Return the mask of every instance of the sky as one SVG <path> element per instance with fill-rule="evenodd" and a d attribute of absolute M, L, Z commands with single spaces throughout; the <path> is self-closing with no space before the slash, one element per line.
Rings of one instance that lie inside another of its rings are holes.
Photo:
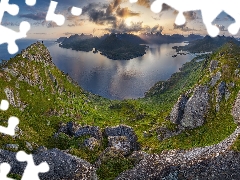
<path fill-rule="evenodd" d="M 6 12 L 2 20 L 1 24 L 18 32 L 19 24 L 23 21 L 28 21 L 31 25 L 31 30 L 27 33 L 27 38 L 34 39 L 56 39 L 60 37 L 67 37 L 73 34 L 92 34 L 95 36 L 100 36 L 106 33 L 132 33 L 134 34 L 163 32 L 161 34 L 177 34 L 188 35 L 192 33 L 196 34 L 205 35 L 207 34 L 206 28 L 202 21 L 201 11 L 193 11 L 185 12 L 186 22 L 184 25 L 180 26 L 174 24 L 177 13 L 177 11 L 164 4 L 163 9 L 160 13 L 156 14 L 150 10 L 150 6 L 153 0 L 140 0 L 136 3 L 131 4 L 128 0 L 55 0 L 58 4 L 55 13 L 64 15 L 65 19 L 65 23 L 61 26 L 57 26 L 55 22 L 45 20 L 48 9 L 50 4 L 50 0 L 37 0 L 36 5 L 31 7 L 26 5 L 24 0 L 9 0 L 9 3 L 17 4 L 20 9 L 19 14 L 15 16 L 11 16 Z M 234 19 L 225 13 L 223 11 L 213 22 L 220 30 L 220 35 L 228 35 L 227 27 L 232 23 L 234 23 Z M 82 14 L 79 16 L 74 16 L 70 13 L 73 6 L 82 8 Z M 239 32 L 236 37 L 240 36 Z"/>

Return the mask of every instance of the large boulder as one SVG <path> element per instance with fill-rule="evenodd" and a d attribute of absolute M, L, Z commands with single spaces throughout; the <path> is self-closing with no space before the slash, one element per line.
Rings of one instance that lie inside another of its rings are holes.
<path fill-rule="evenodd" d="M 209 71 L 212 72 L 218 67 L 218 61 L 217 60 L 213 60 L 210 62 Z"/>
<path fill-rule="evenodd" d="M 128 155 L 130 152 L 130 143 L 126 136 L 109 136 L 108 139 L 108 145 L 109 147 L 113 147 L 118 150 L 122 151 L 123 155 Z"/>
<path fill-rule="evenodd" d="M 185 94 L 181 95 L 178 99 L 178 100 L 172 109 L 171 113 L 170 114 L 170 121 L 175 124 L 179 124 L 181 120 L 183 117 L 185 106 L 188 100 L 188 97 Z"/>
<path fill-rule="evenodd" d="M 232 109 L 232 113 L 234 120 L 234 121 L 236 124 L 240 124 L 240 91 L 239 91 L 233 107 Z"/>
<path fill-rule="evenodd" d="M 126 136 L 128 140 L 130 143 L 130 149 L 136 151 L 140 149 L 139 145 L 137 141 L 138 139 L 133 129 L 132 128 L 132 127 L 124 125 L 117 125 L 119 126 L 111 127 L 107 127 L 105 128 L 105 132 L 106 136 Z"/>
<path fill-rule="evenodd" d="M 35 154 L 33 154 L 33 157 L 35 164 L 39 164 L 42 162 L 46 161 L 48 164 L 50 168 L 49 172 L 45 173 L 40 173 L 39 175 L 40 179 L 45 180 L 80 180 L 78 179 L 87 180 L 96 180 L 97 178 L 96 171 L 94 167 L 89 163 L 86 161 L 79 158 L 63 152 L 57 149 L 50 149 L 52 150 L 47 150 L 39 151 Z M 16 154 L 17 153 L 4 150 L 0 150 L 0 163 L 5 162 L 9 163 L 11 166 L 11 173 L 22 175 L 24 171 L 27 164 L 26 162 L 18 162 L 16 159 Z"/>
<path fill-rule="evenodd" d="M 221 76 L 221 72 L 217 72 L 216 74 L 212 76 L 210 83 L 210 86 L 214 86 L 217 82 L 219 79 L 220 81 Z"/>
<path fill-rule="evenodd" d="M 202 125 L 205 121 L 205 116 L 208 110 L 209 106 L 209 98 L 208 87 L 206 86 L 200 86 L 196 87 L 193 94 L 188 101 L 185 106 L 184 113 L 183 117 L 180 123 L 181 125 L 182 126 L 186 128 L 195 128 Z"/>

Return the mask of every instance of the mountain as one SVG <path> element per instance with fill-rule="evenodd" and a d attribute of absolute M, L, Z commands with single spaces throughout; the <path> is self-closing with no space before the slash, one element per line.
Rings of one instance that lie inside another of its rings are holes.
<path fill-rule="evenodd" d="M 182 35 L 178 34 L 166 35 L 164 35 L 159 32 L 155 33 L 150 33 L 142 34 L 140 35 L 141 39 L 142 39 L 148 43 L 146 44 L 156 44 L 173 43 L 179 43 L 185 41 L 190 41 L 200 39 L 204 38 L 203 37 L 199 35 L 191 34 L 190 35 L 186 37 Z"/>
<path fill-rule="evenodd" d="M 65 39 L 59 46 L 65 48 L 70 48 L 74 50 L 81 51 L 92 51 L 94 47 L 95 49 L 94 53 L 96 53 L 98 49 L 99 51 L 100 49 L 101 53 L 111 59 L 116 60 L 114 59 L 121 60 L 128 60 L 139 56 L 143 56 L 145 53 L 146 46 L 140 44 L 146 42 L 137 36 L 129 34 L 115 34 L 105 35 L 99 38 L 98 37 L 94 37 L 91 35 L 83 35 L 85 34 L 77 35 L 78 34 L 70 36 L 70 37 Z"/>
<path fill-rule="evenodd" d="M 239 117 L 240 97 L 240 47 L 233 43 L 227 43 L 211 55 L 201 60 L 197 58 L 183 65 L 179 72 L 173 74 L 169 80 L 156 83 L 146 94 L 144 98 L 119 101 L 106 99 L 85 91 L 65 73 L 59 70 L 52 61 L 50 53 L 42 43 L 36 42 L 14 57 L 0 65 L 0 99 L 7 99 L 10 103 L 9 110 L 0 112 L 1 126 L 7 126 L 7 120 L 11 115 L 19 118 L 20 122 L 14 137 L 0 134 L 0 146 L 1 150 L 0 163 L 7 162 L 12 166 L 10 178 L 21 179 L 25 164 L 16 160 L 16 151 L 23 150 L 33 155 L 36 165 L 46 160 L 50 167 L 50 171 L 39 175 L 42 180 L 87 179 L 178 179 L 189 179 L 196 178 L 209 179 L 216 177 L 226 179 L 234 174 L 239 178 L 240 142 Z M 120 40 L 113 36 L 105 42 L 117 42 Z M 105 43 L 107 49 L 111 48 Z"/>
<path fill-rule="evenodd" d="M 139 39 L 133 36 L 133 37 L 126 40 L 128 36 L 125 35 L 111 34 L 102 41 L 98 46 L 98 49 L 102 52 L 100 53 L 111 59 L 122 60 L 126 60 L 134 58 L 139 56 L 143 56 L 146 52 L 146 46 L 144 45 L 140 45 L 138 44 L 139 40 Z M 135 43 L 136 38 L 138 41 L 136 42 Z"/>
<path fill-rule="evenodd" d="M 61 43 L 68 37 L 61 37 L 57 39 L 56 42 Z"/>
<path fill-rule="evenodd" d="M 229 37 L 222 35 L 224 36 L 218 36 L 214 38 L 211 37 L 207 35 L 202 39 L 200 39 L 189 42 L 189 44 L 185 46 L 179 46 L 173 47 L 178 51 L 182 51 L 180 50 L 187 51 L 188 51 L 192 53 L 209 52 L 217 50 L 218 48 L 222 46 L 226 43 L 228 42 L 232 42 L 238 45 L 240 45 L 240 42 L 238 41 L 233 37 Z"/>

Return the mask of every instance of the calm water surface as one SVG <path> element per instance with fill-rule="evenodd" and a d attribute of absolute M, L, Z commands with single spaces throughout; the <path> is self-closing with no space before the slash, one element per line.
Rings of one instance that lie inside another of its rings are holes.
<path fill-rule="evenodd" d="M 53 58 L 53 61 L 57 67 L 66 73 L 68 73 L 83 89 L 110 99 L 126 99 L 143 97 L 145 92 L 151 88 L 155 83 L 161 80 L 166 80 L 175 72 L 179 71 L 179 68 L 186 62 L 190 61 L 193 57 L 191 54 L 184 55 L 179 55 L 173 59 L 172 55 L 176 54 L 175 50 L 171 47 L 178 45 L 182 45 L 185 43 L 177 43 L 158 45 L 149 45 L 150 47 L 144 56 L 125 61 L 111 60 L 99 53 L 95 54 L 91 52 L 83 52 L 60 48 L 57 44 L 52 41 L 44 41 L 44 43 L 48 48 Z M 18 42 L 20 49 L 25 48 L 33 42 L 36 42 L 33 40 L 21 40 Z M 5 46 L 0 46 L 1 55 L 0 56 L 1 59 L 9 59 L 10 55 L 6 51 Z"/>

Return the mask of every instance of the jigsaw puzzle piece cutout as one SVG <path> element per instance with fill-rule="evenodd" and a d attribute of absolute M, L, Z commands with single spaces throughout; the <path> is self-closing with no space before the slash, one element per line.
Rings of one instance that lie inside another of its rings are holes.
<path fill-rule="evenodd" d="M 2 20 L 3 16 L 5 12 L 8 12 L 9 14 L 14 16 L 18 14 L 19 12 L 19 7 L 15 4 L 9 4 L 9 0 L 1 0 L 0 5 L 0 23 Z"/>
<path fill-rule="evenodd" d="M 36 0 L 25 0 L 25 3 L 29 6 L 34 6 L 36 4 Z"/>
<path fill-rule="evenodd" d="M 218 6 L 216 6 L 214 1 L 209 1 L 205 0 L 201 1 L 185 0 L 180 1 L 178 0 L 155 0 L 151 5 L 151 9 L 154 13 L 158 13 L 162 11 L 162 6 L 164 3 L 168 5 L 179 12 L 176 18 L 175 24 L 179 25 L 183 25 L 186 21 L 186 19 L 183 14 L 183 12 L 201 10 L 203 19 L 203 21 L 210 36 L 215 37 L 219 34 L 219 30 L 218 27 L 214 26 L 212 23 L 222 11 L 226 11 L 225 10 L 226 1 L 222 0 L 218 0 Z M 233 25 L 233 28 L 229 28 L 232 32 L 237 29 Z"/>
<path fill-rule="evenodd" d="M 0 180 L 14 180 L 14 179 L 7 177 L 7 176 L 11 169 L 11 166 L 7 163 L 4 163 L 0 164 Z"/>
<path fill-rule="evenodd" d="M 2 100 L 0 106 L 0 110 L 4 111 L 8 110 L 9 106 L 9 102 L 6 100 Z"/>
<path fill-rule="evenodd" d="M 17 46 L 15 41 L 18 39 L 21 39 L 27 37 L 27 33 L 30 29 L 30 24 L 27 22 L 24 21 L 20 23 L 19 32 L 16 32 L 4 26 L 0 25 L 0 44 L 7 43 L 8 43 L 8 51 L 10 54 L 14 54 L 18 52 L 18 46 Z M 7 33 L 7 37 L 6 35 Z"/>
<path fill-rule="evenodd" d="M 33 157 L 31 154 L 27 154 L 23 151 L 19 151 L 16 155 L 16 159 L 21 162 L 27 162 L 27 165 L 23 174 L 21 180 L 32 180 L 30 179 L 36 180 L 40 180 L 38 174 L 41 173 L 45 173 L 49 171 L 49 164 L 48 166 L 47 162 L 42 162 L 40 165 L 36 166 L 34 162 Z"/>
<path fill-rule="evenodd" d="M 2 133 L 8 135 L 14 136 L 15 134 L 15 129 L 16 127 L 19 123 L 19 119 L 16 117 L 13 116 L 9 118 L 8 121 L 8 127 L 6 127 L 0 126 L 0 133 Z"/>
<path fill-rule="evenodd" d="M 72 15 L 77 16 L 81 15 L 82 11 L 82 9 L 77 7 L 72 7 L 71 11 Z"/>
<path fill-rule="evenodd" d="M 55 10 L 57 6 L 58 2 L 54 1 L 51 1 L 50 4 L 46 17 L 46 21 L 52 21 L 54 22 L 59 26 L 63 25 L 65 21 L 65 17 L 64 16 L 59 14 L 55 14 Z"/>

